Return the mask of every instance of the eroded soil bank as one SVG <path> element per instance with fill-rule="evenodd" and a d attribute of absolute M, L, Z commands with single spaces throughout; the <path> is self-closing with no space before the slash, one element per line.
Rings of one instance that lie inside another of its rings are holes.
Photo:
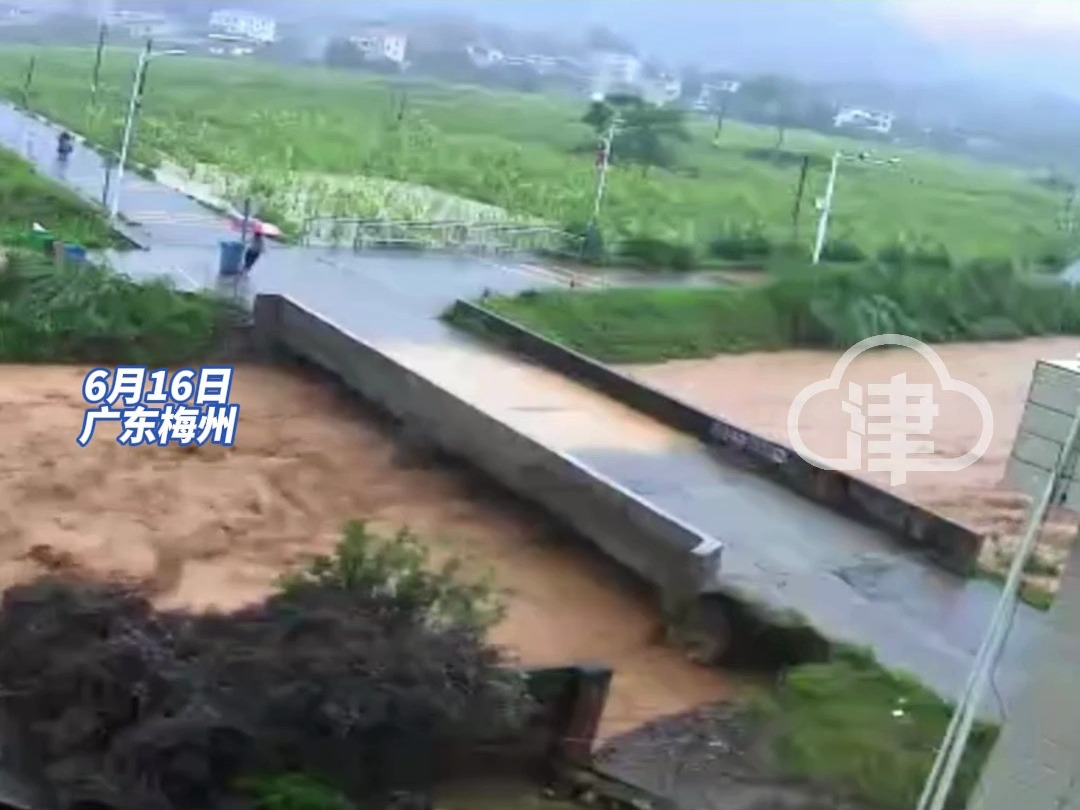
<path fill-rule="evenodd" d="M 0 366 L 0 488 L 6 495 L 0 508 L 0 588 L 52 569 L 75 568 L 147 582 L 163 606 L 230 609 L 264 596 L 278 575 L 311 554 L 332 550 L 344 521 L 363 518 L 388 531 L 407 526 L 428 542 L 436 556 L 462 556 L 476 572 L 493 571 L 497 585 L 508 592 L 509 613 L 493 636 L 531 666 L 585 661 L 608 663 L 616 673 L 602 735 L 617 734 L 654 719 L 733 695 L 733 682 L 722 673 L 693 665 L 679 652 L 663 645 L 657 614 L 650 602 L 596 555 L 575 545 L 546 521 L 465 471 L 408 463 L 386 429 L 324 383 L 291 371 L 251 367 L 239 369 L 232 395 L 242 408 L 235 449 L 122 448 L 115 443 L 116 426 L 100 426 L 93 442 L 83 450 L 74 442 L 82 424 L 81 384 L 85 370 L 66 367 Z"/>
<path fill-rule="evenodd" d="M 896 490 L 903 497 L 993 536 L 994 542 L 987 543 L 983 565 L 999 571 L 1014 546 L 1026 515 L 1027 499 L 1000 486 L 1005 466 L 1019 422 L 1035 364 L 1038 359 L 1071 359 L 1080 351 L 1080 342 L 1070 337 L 1003 343 L 952 344 L 935 347 L 952 377 L 978 387 L 990 403 L 994 425 L 989 451 L 975 465 L 958 472 L 916 472 Z M 789 351 L 721 356 L 706 360 L 677 361 L 651 366 L 629 366 L 625 370 L 655 386 L 750 430 L 788 445 L 787 423 L 790 406 L 803 387 L 829 378 L 841 352 Z M 813 398 L 798 423 L 805 442 L 814 451 L 830 458 L 844 457 L 850 417 L 839 407 L 849 381 L 859 384 L 888 383 L 894 376 L 906 373 L 909 383 L 934 385 L 934 396 L 941 409 L 929 434 L 936 458 L 957 457 L 969 451 L 977 442 L 982 424 L 978 409 L 967 397 L 942 391 L 929 364 L 914 352 L 903 349 L 877 351 L 859 356 L 844 375 L 841 390 Z M 1040 553 L 1052 567 L 1061 564 L 1076 526 L 1074 519 L 1057 514 L 1047 528 Z M 889 472 L 863 470 L 856 475 L 882 485 L 889 485 Z M 1051 573 L 1042 584 L 1051 585 L 1055 577 Z"/>

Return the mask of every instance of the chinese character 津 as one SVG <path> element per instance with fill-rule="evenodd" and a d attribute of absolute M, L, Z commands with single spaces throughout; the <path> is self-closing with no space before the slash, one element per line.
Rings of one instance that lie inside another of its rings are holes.
<path fill-rule="evenodd" d="M 868 471 L 889 472 L 892 486 L 905 484 L 909 472 L 916 468 L 911 462 L 913 457 L 933 454 L 935 447 L 931 438 L 913 439 L 913 436 L 928 437 L 941 408 L 934 400 L 934 386 L 909 382 L 905 372 L 892 377 L 888 383 L 872 383 L 867 386 L 865 393 L 861 385 L 849 383 L 847 399 L 842 403 L 842 410 L 850 416 L 850 428 L 847 434 L 847 459 L 857 464 L 861 462 L 864 446 Z"/>

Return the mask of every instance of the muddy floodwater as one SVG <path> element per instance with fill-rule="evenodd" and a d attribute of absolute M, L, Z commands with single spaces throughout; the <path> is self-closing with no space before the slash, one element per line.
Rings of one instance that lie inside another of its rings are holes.
<path fill-rule="evenodd" d="M 344 521 L 363 518 L 389 531 L 406 525 L 427 541 L 436 557 L 461 556 L 476 573 L 490 570 L 508 598 L 508 617 L 493 635 L 526 665 L 604 662 L 616 673 L 602 734 L 618 733 L 646 721 L 731 695 L 732 683 L 719 672 L 694 665 L 660 642 L 658 616 L 650 603 L 603 562 L 534 514 L 466 472 L 406 464 L 389 433 L 325 383 L 280 369 L 240 368 L 232 395 L 242 408 L 235 449 L 122 448 L 115 443 L 116 426 L 101 426 L 86 450 L 75 445 L 84 414 L 80 388 L 85 370 L 75 368 L 0 366 L 0 553 L 0 588 L 50 570 L 69 568 L 146 582 L 162 606 L 231 609 L 266 595 L 276 577 L 311 554 L 332 550 Z"/>
<path fill-rule="evenodd" d="M 1024 520 L 1028 500 L 1000 486 L 1037 359 L 1072 359 L 1080 352 L 1080 341 L 1071 337 L 1004 343 L 953 344 L 934 347 L 953 378 L 975 385 L 989 401 L 993 416 L 993 436 L 988 452 L 975 465 L 958 472 L 917 472 L 895 489 L 901 496 L 993 536 L 995 541 L 987 544 L 985 565 L 999 569 L 1004 552 L 1014 545 Z M 625 367 L 630 374 L 738 425 L 788 445 L 787 422 L 790 405 L 805 386 L 829 378 L 841 352 L 787 351 L 720 356 L 712 359 L 668 362 L 660 365 Z M 908 382 L 933 386 L 933 401 L 941 407 L 926 438 L 934 442 L 933 455 L 938 458 L 959 457 L 974 448 L 983 424 L 977 407 L 966 397 L 943 390 L 929 364 L 912 350 L 880 350 L 859 356 L 844 374 L 840 390 L 816 396 L 807 405 L 797 425 L 809 449 L 828 458 L 844 458 L 850 421 L 840 402 L 850 382 L 864 386 L 888 382 L 897 375 L 906 373 Z M 1057 514 L 1046 531 L 1042 554 L 1049 560 L 1061 561 L 1075 527 L 1073 519 Z M 864 470 L 855 474 L 879 484 L 889 485 L 889 472 Z"/>

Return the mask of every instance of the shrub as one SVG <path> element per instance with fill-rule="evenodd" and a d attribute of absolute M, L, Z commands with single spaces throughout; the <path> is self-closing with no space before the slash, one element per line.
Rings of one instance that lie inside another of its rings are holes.
<path fill-rule="evenodd" d="M 759 259 L 767 258 L 773 251 L 773 246 L 759 224 L 737 227 L 727 226 L 722 233 L 710 241 L 708 249 L 710 255 L 716 258 L 730 260 Z"/>
<path fill-rule="evenodd" d="M 822 259 L 829 262 L 846 263 L 852 263 L 864 261 L 867 257 L 861 247 L 853 241 L 845 239 L 827 240 L 822 251 Z"/>
<path fill-rule="evenodd" d="M 585 293 L 541 292 L 529 297 L 488 299 L 484 305 L 507 317 L 584 353 L 609 362 L 649 362 L 751 350 L 767 350 L 791 346 L 846 348 L 868 337 L 888 333 L 902 333 L 927 342 L 1000 339 L 1049 334 L 1080 334 L 1080 290 L 1044 276 L 1026 274 L 1006 261 L 980 260 L 953 267 L 884 264 L 807 268 L 805 264 L 773 269 L 774 281 L 757 287 L 665 290 L 649 289 L 602 290 Z"/>
<path fill-rule="evenodd" d="M 60 263 L 26 252 L 12 252 L 0 277 L 0 362 L 91 362 L 128 363 L 167 366 L 203 356 L 213 348 L 221 328 L 229 321 L 232 308 L 209 295 L 179 292 L 164 280 L 139 284 L 106 268 Z"/>
<path fill-rule="evenodd" d="M 285 798 L 318 793 L 327 808 L 333 799 L 318 783 L 333 784 L 356 801 L 374 801 L 394 791 L 428 791 L 438 762 L 481 740 L 501 739 L 521 728 L 530 708 L 522 675 L 503 668 L 501 653 L 485 643 L 477 620 L 489 614 L 463 605 L 473 595 L 488 598 L 482 587 L 451 582 L 450 573 L 423 574 L 414 541 L 404 534 L 382 546 L 360 523 L 347 527 L 336 556 L 319 560 L 262 603 L 228 615 L 159 614 L 138 592 L 119 586 L 50 578 L 7 590 L 0 608 L 0 704 L 42 766 L 56 799 L 49 806 L 69 809 L 81 803 L 130 810 L 150 808 L 286 807 Z"/>
<path fill-rule="evenodd" d="M 693 248 L 688 245 L 674 243 L 651 237 L 637 237 L 622 241 L 619 246 L 619 256 L 649 268 L 662 269 L 687 270 L 693 269 L 697 263 Z"/>

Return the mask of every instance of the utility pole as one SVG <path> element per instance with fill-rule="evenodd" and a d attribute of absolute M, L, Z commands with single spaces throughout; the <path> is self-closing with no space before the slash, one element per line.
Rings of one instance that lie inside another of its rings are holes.
<path fill-rule="evenodd" d="M 842 157 L 842 152 L 838 150 L 833 154 L 825 195 L 822 202 L 812 259 L 814 265 L 819 265 L 826 240 L 840 161 Z"/>
<path fill-rule="evenodd" d="M 805 154 L 802 159 L 800 172 L 795 197 L 792 214 L 792 232 L 791 239 L 792 243 L 798 242 L 799 226 L 802 205 L 811 158 L 809 154 Z"/>
<path fill-rule="evenodd" d="M 873 165 L 896 165 L 900 163 L 900 158 L 890 158 L 886 160 L 879 160 L 871 159 L 870 153 L 864 152 L 854 155 L 849 155 L 838 149 L 832 158 L 829 176 L 825 194 L 821 204 L 812 262 L 815 265 L 819 264 L 826 243 L 829 225 L 835 194 L 838 171 L 841 160 L 845 159 L 854 160 Z"/>
<path fill-rule="evenodd" d="M 99 28 L 99 34 L 95 58 L 91 79 L 91 105 L 96 106 L 100 80 L 100 74 L 107 37 L 108 27 L 106 22 L 102 21 Z"/>
<path fill-rule="evenodd" d="M 618 116 L 614 114 L 608 130 L 601 143 L 597 158 L 597 164 L 599 169 L 593 209 L 587 230 L 591 232 L 595 231 L 598 221 L 606 188 L 606 182 L 612 151 L 613 144 L 619 121 Z"/>
<path fill-rule="evenodd" d="M 22 90 L 22 99 L 24 108 L 29 109 L 29 100 L 36 67 L 36 55 L 32 55 L 29 60 Z"/>
<path fill-rule="evenodd" d="M 122 139 L 117 170 L 113 183 L 114 187 L 111 210 L 111 217 L 116 218 L 119 214 L 120 200 L 123 182 L 136 122 L 142 104 L 149 65 L 152 59 L 162 56 L 183 55 L 185 51 L 176 49 L 154 53 L 152 40 L 147 39 L 145 48 L 140 54 L 136 67 Z"/>
<path fill-rule="evenodd" d="M 152 53 L 152 40 L 148 39 L 144 48 L 137 61 L 129 103 L 121 142 L 118 165 L 114 183 L 115 187 L 111 209 L 111 216 L 115 219 L 119 214 L 121 191 L 136 118 L 140 107 L 142 94 L 145 88 L 145 80 L 147 69 Z"/>

